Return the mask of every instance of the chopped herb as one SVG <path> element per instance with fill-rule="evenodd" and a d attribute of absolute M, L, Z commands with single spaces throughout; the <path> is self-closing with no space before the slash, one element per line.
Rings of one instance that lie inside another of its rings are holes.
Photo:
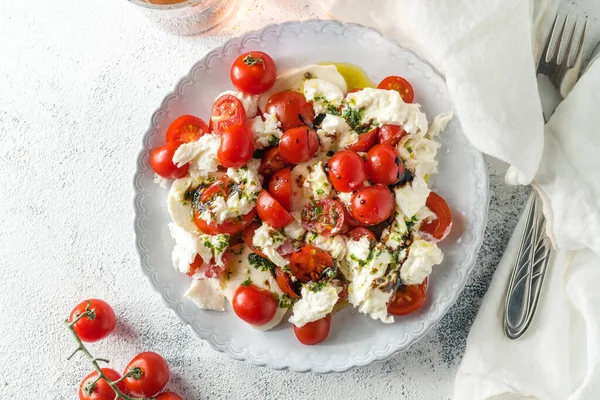
<path fill-rule="evenodd" d="M 269 145 L 272 146 L 277 146 L 279 143 L 279 138 L 278 138 L 275 136 L 271 136 L 271 138 L 269 140 Z"/>
<path fill-rule="evenodd" d="M 294 300 L 289 296 L 287 294 L 283 294 L 279 297 L 278 293 L 273 293 L 273 295 L 277 301 L 279 309 L 280 308 L 290 308 L 293 304 Z"/>
<path fill-rule="evenodd" d="M 407 146 L 407 152 L 408 150 L 409 154 L 412 154 L 413 153 L 413 149 L 409 146 L 408 148 Z"/>
<path fill-rule="evenodd" d="M 317 189 L 316 194 L 319 196 L 323 195 L 325 193 L 323 189 Z"/>
<path fill-rule="evenodd" d="M 255 253 L 253 253 L 248 256 L 248 260 L 250 264 L 251 265 L 255 268 L 259 270 L 264 272 L 267 271 L 274 271 L 276 267 L 273 263 L 265 258 L 261 257 Z"/>
<path fill-rule="evenodd" d="M 245 165 L 239 168 L 241 171 L 248 171 L 248 167 Z"/>
<path fill-rule="evenodd" d="M 240 215 L 239 215 L 235 217 L 235 221 L 237 222 L 241 222 L 243 221 L 243 217 Z"/>
<path fill-rule="evenodd" d="M 327 284 L 329 282 L 325 281 L 321 281 L 317 282 L 310 282 L 308 285 L 308 289 L 313 292 L 318 292 L 322 290 Z"/>
<path fill-rule="evenodd" d="M 186 201 L 184 201 L 183 200 L 182 205 L 187 206 L 189 203 Z"/>
<path fill-rule="evenodd" d="M 252 157 L 256 159 L 262 159 L 264 156 L 264 150 L 260 149 L 256 149 L 258 150 L 255 150 Z"/>
<path fill-rule="evenodd" d="M 343 112 L 342 116 L 350 126 L 353 130 L 361 125 L 364 112 L 364 107 L 358 108 L 360 109 L 355 109 L 350 107 L 346 107 Z"/>
<path fill-rule="evenodd" d="M 314 96 L 313 100 L 316 101 L 322 101 L 327 102 L 326 98 L 322 96 L 316 95 L 318 96 Z"/>
<path fill-rule="evenodd" d="M 408 230 L 412 229 L 415 224 L 418 220 L 416 216 L 417 215 L 413 216 L 412 217 L 410 220 L 406 221 L 406 225 Z"/>
<path fill-rule="evenodd" d="M 335 267 L 329 267 L 324 270 L 322 274 L 322 276 L 325 276 L 330 278 L 334 278 L 337 274 L 337 266 L 333 266 Z"/>
<path fill-rule="evenodd" d="M 257 64 L 263 64 L 264 62 L 264 60 L 262 58 L 258 57 L 258 58 L 253 56 L 252 54 L 248 54 L 248 55 L 244 57 L 242 61 L 244 62 L 244 64 L 251 66 Z"/>
<path fill-rule="evenodd" d="M 338 107 L 335 106 L 331 104 L 327 104 L 327 106 L 326 108 L 328 113 L 336 116 L 340 116 L 340 112 L 338 108 Z"/>
<path fill-rule="evenodd" d="M 249 286 L 252 282 L 250 278 L 248 278 L 240 284 L 243 286 Z"/>

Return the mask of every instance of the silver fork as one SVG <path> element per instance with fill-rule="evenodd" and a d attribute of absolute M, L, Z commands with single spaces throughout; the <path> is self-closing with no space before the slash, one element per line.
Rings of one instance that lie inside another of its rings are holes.
<path fill-rule="evenodd" d="M 543 214 L 541 200 L 534 190 L 530 197 L 527 219 L 520 246 L 507 289 L 504 311 L 504 334 L 511 339 L 516 339 L 522 336 L 530 325 L 536 310 L 551 252 L 551 243 L 545 233 L 546 221 Z M 573 87 L 578 77 L 581 63 L 583 44 L 587 26 L 587 17 L 577 40 L 575 34 L 578 23 L 577 18 L 569 34 L 567 30 L 569 16 L 566 17 L 560 28 L 558 23 L 561 16 L 557 15 L 537 64 L 537 73 L 546 75 L 563 96 Z M 574 76 L 570 83 L 565 79 L 570 75 Z M 567 50 L 561 51 L 564 46 Z"/>

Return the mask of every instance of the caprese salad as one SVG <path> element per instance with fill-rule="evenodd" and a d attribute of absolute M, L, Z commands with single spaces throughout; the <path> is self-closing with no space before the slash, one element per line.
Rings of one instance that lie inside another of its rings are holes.
<path fill-rule="evenodd" d="M 173 222 L 168 225 L 175 244 L 172 255 L 173 267 L 193 279 L 186 295 L 202 309 L 224 311 L 226 299 L 238 317 L 256 329 L 267 330 L 279 324 L 288 314 L 299 342 L 315 345 L 328 337 L 332 313 L 348 305 L 382 323 L 394 323 L 394 318 L 417 310 L 425 302 L 427 282 L 433 266 L 442 262 L 443 255 L 436 243 L 447 236 L 453 220 L 447 203 L 428 187 L 428 179 L 437 172 L 436 152 L 441 145 L 435 140 L 452 117 L 451 112 L 436 116 L 430 124 L 417 103 L 411 84 L 399 76 L 389 76 L 375 87 L 365 79 L 353 79 L 353 74 L 365 74 L 359 68 L 347 65 L 310 65 L 278 74 L 275 61 L 264 52 L 254 51 L 241 55 L 231 67 L 231 81 L 235 89 L 216 96 L 208 123 L 194 115 L 179 116 L 166 130 L 166 144 L 151 151 L 150 162 L 156 174 L 156 182 L 166 187 L 167 180 L 171 180 L 167 206 Z"/>

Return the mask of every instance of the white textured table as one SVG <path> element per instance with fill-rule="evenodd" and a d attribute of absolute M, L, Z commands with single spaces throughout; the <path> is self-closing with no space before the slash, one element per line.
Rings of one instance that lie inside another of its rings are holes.
<path fill-rule="evenodd" d="M 188 399 L 256 399 L 369 398 L 450 399 L 453 378 L 465 346 L 467 333 L 529 191 L 525 188 L 506 187 L 503 183 L 504 166 L 488 159 L 492 190 L 489 225 L 476 270 L 459 300 L 442 322 L 421 342 L 387 362 L 341 374 L 318 375 L 269 370 L 234 361 L 214 351 L 185 328 L 163 304 L 142 275 L 134 248 L 132 175 L 142 135 L 156 106 L 194 62 L 229 38 L 266 24 L 288 20 L 326 17 L 316 5 L 308 1 L 242 0 L 238 16 L 223 29 L 209 36 L 185 38 L 168 35 L 150 26 L 134 6 L 122 0 L 109 0 L 0 1 L 0 271 L 0 313 L 2 324 L 0 340 L 0 399 L 73 399 L 80 381 L 90 370 L 88 362 L 78 356 L 68 363 L 65 358 L 74 346 L 61 322 L 76 303 L 87 297 L 100 297 L 113 304 L 120 319 L 115 336 L 91 347 L 94 355 L 110 358 L 112 367 L 119 370 L 139 351 L 155 350 L 167 358 L 172 372 L 170 387 Z M 583 1 L 565 3 L 563 8 L 591 14 L 591 37 L 600 38 L 600 10 Z"/>

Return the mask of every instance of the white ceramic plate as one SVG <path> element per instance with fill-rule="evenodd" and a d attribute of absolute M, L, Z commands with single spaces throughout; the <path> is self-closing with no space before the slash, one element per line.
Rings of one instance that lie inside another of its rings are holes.
<path fill-rule="evenodd" d="M 439 172 L 432 186 L 451 204 L 455 214 L 464 213 L 464 232 L 458 241 L 443 248 L 445 256 L 443 264 L 434 268 L 430 281 L 427 301 L 419 311 L 406 317 L 397 317 L 394 324 L 386 325 L 347 309 L 333 316 L 332 331 L 326 342 L 316 346 L 303 346 L 295 339 L 291 324 L 286 322 L 266 333 L 254 330 L 237 318 L 230 309 L 222 313 L 201 310 L 182 295 L 190 285 L 190 279 L 172 268 L 170 256 L 173 246 L 167 225 L 170 220 L 166 206 L 167 191 L 153 183 L 153 173 L 148 163 L 149 149 L 164 143 L 165 130 L 175 118 L 183 114 L 192 114 L 208 119 L 214 98 L 221 92 L 232 88 L 229 78 L 230 65 L 240 54 L 252 50 L 263 50 L 275 59 L 279 70 L 325 61 L 346 62 L 361 66 L 376 83 L 387 75 L 401 75 L 412 83 L 416 95 L 415 102 L 420 103 L 430 120 L 436 115 L 453 109 L 444 80 L 430 65 L 375 30 L 361 26 L 330 21 L 307 21 L 273 25 L 229 41 L 222 47 L 211 52 L 194 66 L 189 73 L 165 99 L 152 117 L 150 129 L 145 134 L 134 180 L 137 246 L 143 270 L 168 307 L 200 337 L 212 347 L 236 359 L 271 368 L 318 372 L 343 371 L 387 358 L 418 340 L 439 320 L 455 301 L 475 263 L 477 251 L 481 245 L 487 216 L 488 196 L 487 175 L 482 155 L 472 147 L 462 133 L 459 121 L 453 119 L 441 137 L 442 146 L 439 152 Z"/>

